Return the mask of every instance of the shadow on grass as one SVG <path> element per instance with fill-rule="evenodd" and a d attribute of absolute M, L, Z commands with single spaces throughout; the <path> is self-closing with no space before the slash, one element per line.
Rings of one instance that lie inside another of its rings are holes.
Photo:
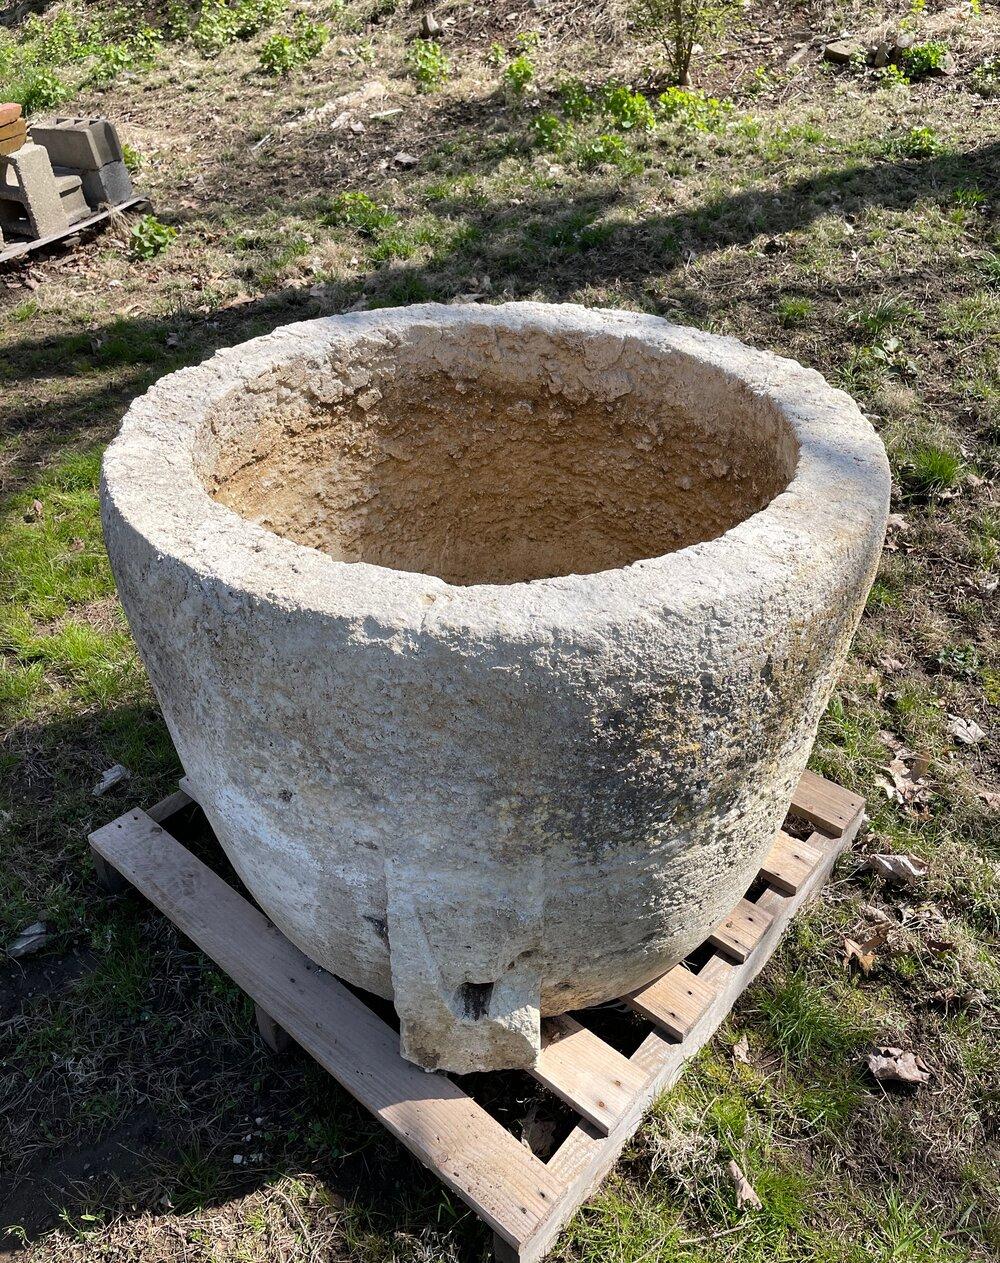
<path fill-rule="evenodd" d="M 841 214 L 854 215 L 873 205 L 899 211 L 926 197 L 950 204 L 957 190 L 1000 186 L 1000 145 L 922 160 L 853 165 L 812 175 L 780 190 L 752 189 L 717 198 L 696 208 L 673 211 L 634 220 L 623 203 L 622 189 L 610 186 L 568 202 L 555 188 L 526 194 L 517 204 L 484 204 L 476 194 L 453 193 L 434 202 L 434 210 L 462 225 L 454 240 L 438 246 L 428 261 L 388 260 L 357 281 L 281 290 L 210 312 L 180 311 L 167 318 L 119 318 L 89 333 L 21 340 L 12 344 L 0 373 L 0 390 L 45 375 L 52 381 L 53 401 L 26 415 L 0 409 L 13 448 L 6 474 L 8 491 L 20 491 L 55 452 L 82 434 L 109 438 L 130 400 L 164 373 L 289 321 L 341 310 L 363 295 L 369 306 L 455 300 L 485 275 L 495 278 L 492 291 L 510 299 L 536 297 L 565 302 L 592 286 L 618 285 L 626 305 L 662 311 L 683 322 L 706 323 L 715 311 L 714 294 L 688 286 L 676 271 L 686 258 L 742 245 L 767 252 L 776 237 L 801 229 L 835 205 Z M 259 209 L 236 199 L 209 214 L 218 219 Z M 331 202 L 316 193 L 302 201 L 318 217 Z M 646 291 L 652 276 L 661 281 L 654 294 Z"/>

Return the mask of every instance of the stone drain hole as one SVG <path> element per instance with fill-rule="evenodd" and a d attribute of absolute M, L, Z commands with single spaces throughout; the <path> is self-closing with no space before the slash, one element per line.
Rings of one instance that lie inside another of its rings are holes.
<path fill-rule="evenodd" d="M 466 982 L 459 990 L 458 999 L 459 1009 L 465 1017 L 475 1021 L 481 1020 L 487 1015 L 494 986 L 494 982 L 480 983 Z"/>

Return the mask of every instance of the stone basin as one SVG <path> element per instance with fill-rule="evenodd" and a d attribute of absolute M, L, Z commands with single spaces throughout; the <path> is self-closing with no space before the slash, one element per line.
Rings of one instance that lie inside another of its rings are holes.
<path fill-rule="evenodd" d="M 539 1017 L 608 1001 L 645 984 L 688 955 L 743 896 L 781 824 L 874 577 L 886 522 L 890 480 L 883 446 L 854 403 L 813 371 L 742 344 L 642 315 L 533 303 L 491 307 L 426 305 L 325 318 L 287 326 L 166 377 L 132 405 L 103 465 L 102 508 L 107 544 L 122 601 L 188 777 L 231 862 L 268 916 L 315 962 L 349 982 L 395 1001 L 404 1055 L 422 1066 L 460 1071 L 532 1065 L 539 1049 Z"/>

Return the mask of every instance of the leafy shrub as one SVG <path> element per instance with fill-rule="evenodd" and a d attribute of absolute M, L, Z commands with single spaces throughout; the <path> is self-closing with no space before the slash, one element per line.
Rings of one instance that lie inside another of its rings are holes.
<path fill-rule="evenodd" d="M 261 48 L 259 63 L 264 72 L 277 76 L 286 75 L 297 66 L 315 58 L 325 46 L 329 38 L 329 29 L 323 24 L 312 22 L 305 13 L 298 13 L 294 21 L 291 35 L 279 32 L 270 36 Z"/>
<path fill-rule="evenodd" d="M 597 104 L 579 79 L 571 79 L 562 82 L 557 89 L 562 111 L 566 118 L 577 121 L 582 121 L 591 116 L 597 110 Z"/>
<path fill-rule="evenodd" d="M 152 259 L 168 248 L 177 235 L 177 229 L 163 223 L 153 214 L 145 214 L 134 224 L 130 237 L 130 251 L 135 258 Z"/>
<path fill-rule="evenodd" d="M 902 68 L 910 80 L 917 80 L 945 68 L 949 59 L 948 47 L 940 41 L 930 41 L 919 45 L 915 44 L 904 50 L 902 56 Z"/>
<path fill-rule="evenodd" d="M 657 97 L 657 108 L 662 118 L 684 128 L 706 132 L 717 132 L 725 125 L 732 112 L 732 106 L 713 97 L 707 96 L 700 92 L 672 86 Z"/>
<path fill-rule="evenodd" d="M 513 58 L 503 70 L 503 77 L 508 87 L 518 96 L 522 95 L 534 76 L 534 67 L 529 57 L 523 53 Z"/>
<path fill-rule="evenodd" d="M 535 141 L 541 148 L 558 153 L 563 151 L 572 139 L 572 125 L 562 120 L 550 113 L 544 113 L 536 116 L 532 122 L 532 129 Z"/>
<path fill-rule="evenodd" d="M 277 76 L 288 75 L 296 64 L 296 59 L 293 41 L 289 35 L 282 33 L 275 33 L 266 40 L 260 51 L 259 62 L 261 69 L 270 74 Z"/>
<path fill-rule="evenodd" d="M 740 10 L 739 0 L 636 0 L 635 16 L 639 24 L 654 34 L 663 43 L 676 84 L 684 85 L 690 82 L 690 65 L 695 45 L 706 43 L 722 34 L 733 14 Z"/>
<path fill-rule="evenodd" d="M 603 114 L 608 118 L 621 130 L 654 130 L 656 125 L 655 114 L 647 99 L 640 93 L 620 85 L 607 87 L 602 94 L 600 103 Z"/>
<path fill-rule="evenodd" d="M 336 226 L 348 226 L 364 234 L 370 235 L 396 224 L 397 217 L 374 201 L 370 196 L 362 192 L 343 192 L 336 197 L 330 210 L 323 218 L 326 223 Z"/>
<path fill-rule="evenodd" d="M 970 76 L 970 85 L 973 91 L 987 99 L 1000 98 L 1000 56 L 986 59 L 973 70 Z"/>
<path fill-rule="evenodd" d="M 40 69 L 31 73 L 18 90 L 11 93 L 12 98 L 20 103 L 25 114 L 29 115 L 38 111 L 52 108 L 67 99 L 70 94 L 68 88 L 55 72 L 47 69 Z"/>
<path fill-rule="evenodd" d="M 406 54 L 406 64 L 410 74 L 416 79 L 419 91 L 428 92 L 436 90 L 447 80 L 450 70 L 449 62 L 440 44 L 433 40 L 425 39 L 416 39 L 410 45 Z"/>

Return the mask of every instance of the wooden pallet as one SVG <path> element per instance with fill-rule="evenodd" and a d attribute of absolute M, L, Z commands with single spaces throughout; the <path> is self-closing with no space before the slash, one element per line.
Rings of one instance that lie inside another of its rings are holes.
<path fill-rule="evenodd" d="M 149 207 L 149 200 L 142 196 L 135 196 L 115 206 L 89 215 L 73 223 L 63 230 L 43 237 L 0 245 L 0 264 L 15 260 L 46 247 L 65 241 L 89 229 L 105 225 L 115 216 L 130 211 Z"/>
<path fill-rule="evenodd" d="M 805 841 L 780 831 L 753 887 L 709 938 L 700 970 L 680 965 L 623 1000 L 651 1026 L 638 1050 L 628 1058 L 571 1016 L 543 1020 L 543 1049 L 532 1075 L 576 1112 L 579 1120 L 548 1161 L 542 1161 L 447 1075 L 427 1073 L 399 1057 L 397 1033 L 348 987 L 309 961 L 252 904 L 172 837 L 165 826 L 195 800 L 183 788 L 148 811 L 130 812 L 89 835 L 99 879 L 109 890 L 131 885 L 151 901 L 254 1000 L 262 1037 L 277 1051 L 289 1038 L 302 1047 L 494 1230 L 497 1260 L 535 1263 L 551 1249 L 561 1229 L 609 1171 L 652 1101 L 679 1078 L 685 1064 L 710 1038 L 769 958 L 794 914 L 824 883 L 838 855 L 849 845 L 862 824 L 864 800 L 807 771 L 792 800 L 791 814 L 810 823 L 813 831 Z"/>

